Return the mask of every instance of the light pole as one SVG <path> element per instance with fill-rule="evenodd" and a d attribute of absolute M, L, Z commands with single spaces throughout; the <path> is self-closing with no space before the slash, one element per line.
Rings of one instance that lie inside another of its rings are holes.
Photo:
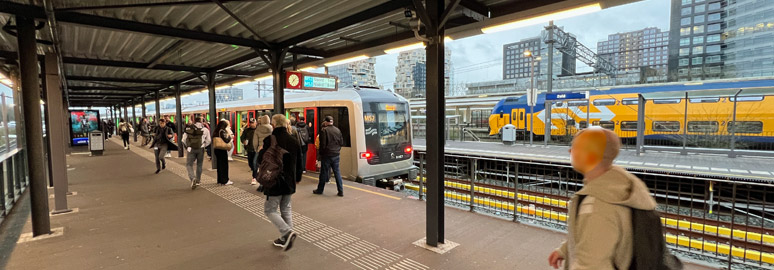
<path fill-rule="evenodd" d="M 535 93 L 534 84 L 534 63 L 541 60 L 540 56 L 536 57 L 534 56 L 531 51 L 527 50 L 523 53 L 525 57 L 530 57 L 530 88 L 528 92 L 527 91 L 528 96 L 528 100 L 530 108 L 530 118 L 529 116 L 530 124 L 530 129 L 529 127 L 530 135 L 530 146 L 534 145 L 533 144 L 533 137 L 534 107 L 536 97 Z"/>

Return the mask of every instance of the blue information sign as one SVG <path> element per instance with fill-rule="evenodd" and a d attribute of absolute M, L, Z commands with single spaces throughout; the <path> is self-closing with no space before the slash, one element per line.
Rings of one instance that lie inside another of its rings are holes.
<path fill-rule="evenodd" d="M 560 92 L 558 93 L 550 93 L 546 94 L 546 100 L 562 100 L 581 99 L 588 99 L 588 92 L 583 92 L 579 93 L 575 92 Z"/>
<path fill-rule="evenodd" d="M 324 89 L 336 90 L 336 78 L 332 77 L 319 77 L 305 74 L 303 78 L 304 82 L 303 83 L 303 88 Z"/>

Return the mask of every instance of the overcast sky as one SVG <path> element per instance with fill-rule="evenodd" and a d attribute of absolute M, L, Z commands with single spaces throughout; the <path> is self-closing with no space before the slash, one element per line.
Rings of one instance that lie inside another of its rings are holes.
<path fill-rule="evenodd" d="M 632 31 L 654 26 L 664 30 L 669 29 L 670 0 L 646 0 L 622 6 L 610 8 L 594 13 L 568 19 L 556 21 L 556 25 L 563 27 L 565 31 L 575 35 L 579 41 L 594 51 L 598 41 L 605 40 L 609 34 Z M 522 39 L 538 36 L 545 25 L 536 25 L 490 34 L 483 34 L 447 43 L 447 47 L 451 50 L 453 73 L 454 84 L 498 80 L 502 80 L 502 49 L 504 44 L 516 42 Z M 393 89 L 392 85 L 395 80 L 395 70 L 398 54 L 376 56 L 375 68 L 378 83 L 388 89 Z M 257 98 L 258 94 L 254 83 L 238 86 L 243 89 L 245 99 Z M 196 101 L 206 101 L 206 95 L 200 94 L 184 98 L 183 103 L 192 103 Z M 8 88 L 0 85 L 0 91 L 10 92 Z M 321 68 L 316 72 L 322 72 Z"/>

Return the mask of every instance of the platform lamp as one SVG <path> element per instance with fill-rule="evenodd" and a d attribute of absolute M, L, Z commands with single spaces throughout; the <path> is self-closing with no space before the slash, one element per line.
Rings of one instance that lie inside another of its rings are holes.
<path fill-rule="evenodd" d="M 537 96 L 534 87 L 534 64 L 540 61 L 541 57 L 535 55 L 529 50 L 525 50 L 523 54 L 526 57 L 530 58 L 530 88 L 527 93 L 528 97 L 528 101 L 530 108 L 530 146 L 534 145 L 533 144 L 533 137 L 534 131 L 533 133 L 534 111 L 534 105 L 536 101 Z"/>

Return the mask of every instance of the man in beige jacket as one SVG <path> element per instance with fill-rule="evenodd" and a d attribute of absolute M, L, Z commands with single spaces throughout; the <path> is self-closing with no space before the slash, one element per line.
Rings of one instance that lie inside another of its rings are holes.
<path fill-rule="evenodd" d="M 610 130 L 593 128 L 584 130 L 578 133 L 573 141 L 570 151 L 573 168 L 584 175 L 584 187 L 572 197 L 568 214 L 568 239 L 548 257 L 549 264 L 557 270 L 564 263 L 564 269 L 579 270 L 591 269 L 598 270 L 629 269 L 632 259 L 633 250 L 631 212 L 631 208 L 646 210 L 653 210 L 656 206 L 655 200 L 651 197 L 647 186 L 639 179 L 622 168 L 612 165 L 620 150 L 620 138 Z M 579 207 L 579 198 L 583 198 Z"/>

